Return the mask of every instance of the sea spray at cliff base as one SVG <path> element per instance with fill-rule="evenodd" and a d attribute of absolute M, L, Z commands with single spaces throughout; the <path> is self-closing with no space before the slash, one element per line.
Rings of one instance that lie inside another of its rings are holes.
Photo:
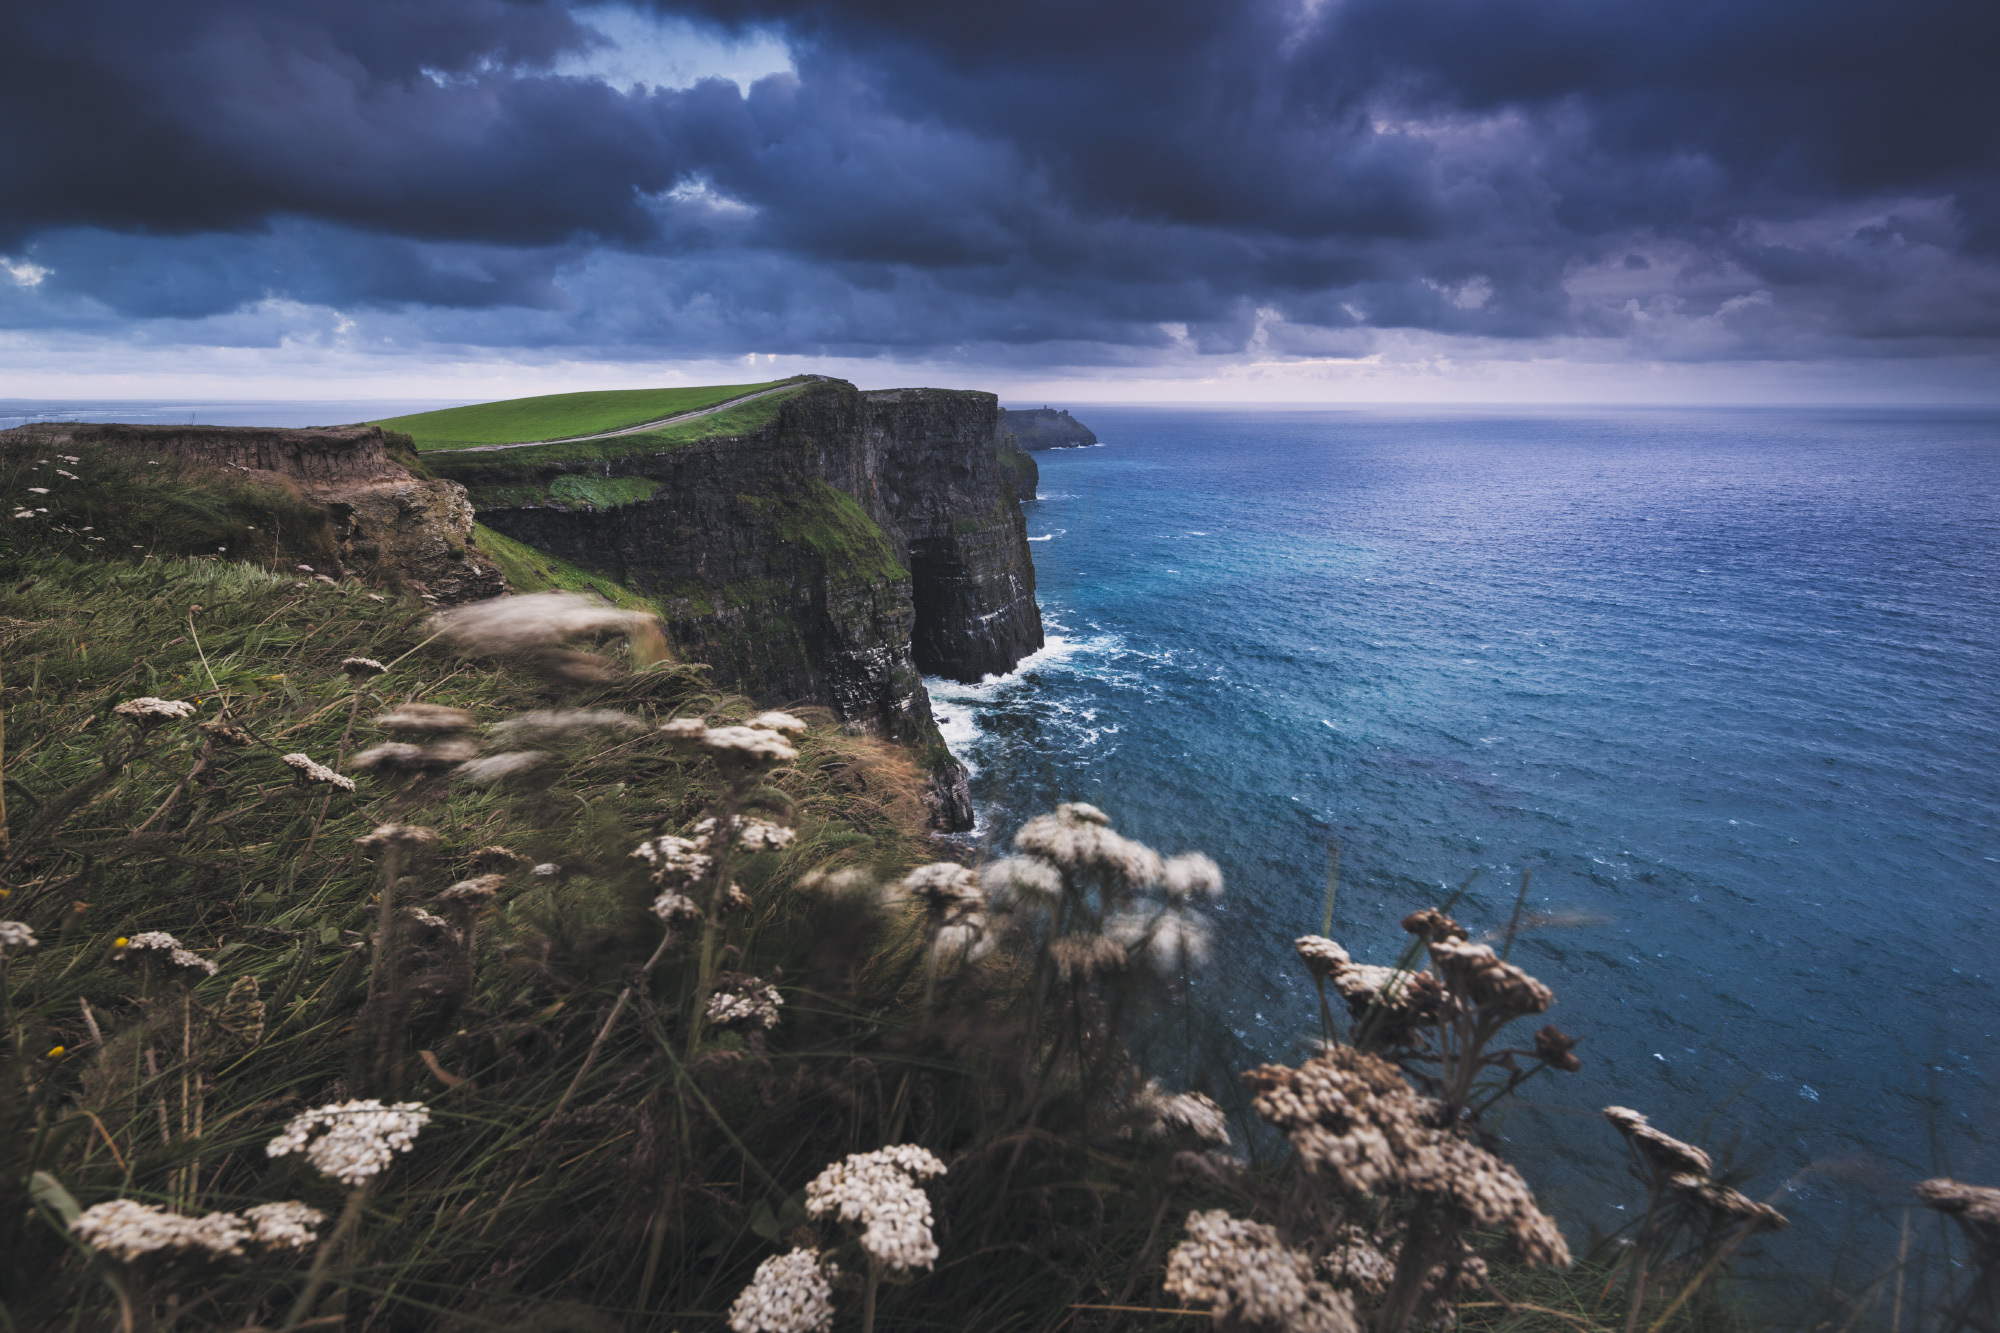
<path fill-rule="evenodd" d="M 1252 1059 L 1299 1056 L 1317 1010 L 1290 940 L 1320 925 L 1330 848 L 1341 856 L 1334 933 L 1362 960 L 1388 963 L 1406 939 L 1396 922 L 1479 872 L 1455 910 L 1476 934 L 1504 928 L 1525 869 L 1531 926 L 1513 956 L 1557 991 L 1553 1020 L 1581 1041 L 1582 1074 L 1540 1077 L 1502 1132 L 1576 1241 L 1623 1226 L 1637 1204 L 1618 1141 L 1594 1113 L 1622 1102 L 1719 1149 L 1798 1223 L 1771 1255 L 1809 1281 L 1844 1244 L 1870 1263 L 1889 1261 L 1903 1185 L 1927 1174 L 2000 1178 L 1991 1120 L 1996 1076 L 1994 949 L 2000 854 L 2000 422 L 1993 415 L 1675 411 L 1472 414 L 1168 412 L 1079 408 L 1104 447 L 1038 452 L 1042 494 L 1026 507 L 1033 547 L 1051 645 L 1008 675 L 971 688 L 932 681 L 940 718 L 974 773 L 980 839 L 998 853 L 1021 821 L 1063 799 L 1088 799 L 1163 852 L 1209 851 L 1228 873 L 1215 963 L 1195 980 L 1218 1092 Z"/>

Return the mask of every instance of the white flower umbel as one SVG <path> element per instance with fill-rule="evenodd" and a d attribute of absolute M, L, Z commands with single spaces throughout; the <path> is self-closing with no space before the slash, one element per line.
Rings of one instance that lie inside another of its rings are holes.
<path fill-rule="evenodd" d="M 751 719 L 749 725 L 762 729 L 795 734 L 802 734 L 808 729 L 806 722 L 788 713 L 774 710 L 761 713 Z"/>
<path fill-rule="evenodd" d="M 392 711 L 374 718 L 375 726 L 387 731 L 423 735 L 466 731 L 476 725 L 476 716 L 469 711 L 454 707 L 415 702 L 401 704 Z"/>
<path fill-rule="evenodd" d="M 1081 803 L 1060 804 L 1054 814 L 1038 816 L 1023 826 L 1014 839 L 1017 850 L 1043 859 L 1072 874 L 1103 874 L 1135 887 L 1156 883 L 1164 873 L 1165 863 L 1155 850 L 1113 832 L 1103 811 Z"/>
<path fill-rule="evenodd" d="M 321 1172 L 355 1189 L 366 1184 L 384 1169 L 394 1153 L 410 1151 L 415 1137 L 430 1120 L 427 1107 L 414 1101 L 385 1106 L 379 1100 L 367 1099 L 320 1107 L 294 1118 L 284 1132 L 267 1144 L 266 1153 L 273 1158 L 303 1151 L 311 1164 Z"/>
<path fill-rule="evenodd" d="M 697 742 L 720 762 L 756 767 L 788 763 L 798 758 L 797 752 L 778 731 L 744 725 L 705 729 Z"/>
<path fill-rule="evenodd" d="M 173 966 L 199 971 L 209 976 L 215 975 L 218 969 L 216 964 L 185 949 L 175 937 L 165 932 L 154 931 L 142 933 L 129 939 L 125 947 L 128 952 L 163 952 Z"/>
<path fill-rule="evenodd" d="M 1219 866 L 1209 857 L 1201 853 L 1189 853 L 1166 859 L 1160 884 L 1167 897 L 1179 903 L 1194 897 L 1219 897 L 1223 890 L 1223 877 Z"/>
<path fill-rule="evenodd" d="M 252 1239 L 259 1245 L 272 1250 L 302 1250 L 318 1239 L 318 1227 L 325 1219 L 324 1213 L 299 1201 L 287 1201 L 259 1205 L 243 1210 L 242 1219 L 253 1228 Z"/>
<path fill-rule="evenodd" d="M 130 1200 L 114 1200 L 92 1206 L 70 1223 L 69 1230 L 95 1249 L 125 1264 L 158 1254 L 197 1254 L 218 1257 L 241 1256 L 243 1242 L 253 1238 L 243 1219 L 232 1213 L 216 1212 L 196 1219 Z"/>
<path fill-rule="evenodd" d="M 1210 1144 L 1226 1145 L 1231 1141 L 1225 1113 L 1221 1107 L 1206 1095 L 1197 1092 L 1174 1094 L 1166 1094 L 1156 1081 L 1149 1080 L 1133 1099 L 1133 1110 L 1141 1116 L 1147 1138 L 1160 1139 L 1184 1135 Z"/>
<path fill-rule="evenodd" d="M 195 705 L 185 701 L 168 700 L 150 696 L 143 696 L 120 703 L 114 707 L 113 712 L 145 727 L 191 716 L 196 710 Z"/>
<path fill-rule="evenodd" d="M 997 903 L 1006 904 L 1017 900 L 1036 905 L 1048 905 L 1060 897 L 1064 888 L 1060 871 L 1048 862 L 1036 857 L 1009 857 L 990 862 L 981 868 L 980 879 L 990 898 Z"/>
<path fill-rule="evenodd" d="M 294 769 L 300 784 L 326 784 L 351 793 L 355 788 L 354 781 L 314 761 L 304 753 L 293 752 L 281 756 L 281 761 Z"/>
<path fill-rule="evenodd" d="M 532 710 L 495 724 L 488 731 L 503 746 L 560 742 L 596 734 L 637 733 L 648 730 L 648 723 L 622 711 L 607 709 Z"/>
<path fill-rule="evenodd" d="M 739 1025 L 767 1030 L 774 1028 L 779 1020 L 779 1009 L 784 1002 L 777 989 L 754 977 L 733 977 L 720 983 L 707 1002 L 706 1019 L 717 1026 Z"/>
<path fill-rule="evenodd" d="M 736 816 L 733 820 L 736 847 L 745 851 L 778 850 L 790 844 L 797 837 L 794 830 L 768 821 L 749 816 Z M 711 816 L 694 825 L 693 833 L 705 843 L 711 843 L 717 821 Z"/>
<path fill-rule="evenodd" d="M 633 644 L 660 639 L 659 623 L 653 615 L 625 610 L 573 593 L 554 591 L 515 596 L 505 596 L 439 613 L 430 622 L 437 635 L 466 655 L 512 658 L 575 679 L 604 679 L 603 665 L 587 654 L 566 651 L 563 645 L 605 634 L 622 634 Z"/>
<path fill-rule="evenodd" d="M 0 958 L 37 946 L 38 942 L 34 932 L 26 923 L 13 920 L 0 921 Z"/>
<path fill-rule="evenodd" d="M 899 1145 L 867 1153 L 853 1154 L 827 1168 L 807 1186 L 807 1213 L 814 1217 L 832 1216 L 858 1229 L 861 1247 L 877 1262 L 895 1274 L 933 1266 L 939 1252 L 933 1237 L 931 1203 L 916 1181 L 944 1174 L 947 1169 L 934 1155 L 915 1145 Z"/>
<path fill-rule="evenodd" d="M 547 752 L 530 750 L 526 751 L 511 751 L 484 757 L 461 764 L 452 774 L 456 780 L 475 786 L 488 786 L 529 773 L 541 767 L 550 757 Z"/>
<path fill-rule="evenodd" d="M 1188 1239 L 1177 1245 L 1168 1258 L 1164 1288 L 1186 1304 L 1208 1305 L 1219 1323 L 1284 1330 L 1288 1333 L 1359 1333 L 1360 1327 L 1351 1295 L 1315 1278 L 1311 1257 L 1282 1244 L 1274 1227 L 1235 1217 L 1222 1210 L 1191 1213 L 1187 1220 Z"/>
<path fill-rule="evenodd" d="M 693 883 L 707 873 L 712 863 L 712 858 L 706 854 L 707 840 L 664 835 L 641 844 L 631 855 L 635 858 L 644 860 L 654 867 L 653 881 L 663 886 L 684 885 Z"/>
<path fill-rule="evenodd" d="M 731 1307 L 729 1325 L 733 1333 L 822 1333 L 831 1328 L 833 1313 L 831 1280 L 838 1276 L 838 1266 L 822 1259 L 818 1249 L 798 1248 L 786 1254 L 765 1260 Z"/>

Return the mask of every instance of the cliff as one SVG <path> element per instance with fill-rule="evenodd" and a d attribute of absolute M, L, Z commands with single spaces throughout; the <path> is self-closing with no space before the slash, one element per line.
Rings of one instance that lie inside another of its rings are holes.
<path fill-rule="evenodd" d="M 613 579 L 657 604 L 677 654 L 712 666 L 717 684 L 770 704 L 821 703 L 858 728 L 918 746 L 932 756 L 936 818 L 946 827 L 970 827 L 971 812 L 961 770 L 942 746 L 920 678 L 927 672 L 969 682 L 1007 670 L 1043 643 L 1024 519 L 997 455 L 1000 409 L 991 394 L 923 389 L 863 393 L 843 381 L 805 385 L 775 408 L 768 423 L 743 433 L 652 444 L 637 436 L 617 457 L 564 458 L 546 450 L 433 452 L 426 465 L 469 486 L 481 521 L 507 537 Z"/>
<path fill-rule="evenodd" d="M 1068 411 L 1043 407 L 1038 409 L 1010 409 L 1004 411 L 1002 425 L 1020 449 L 1029 450 L 1094 445 L 1099 442 L 1093 432 L 1070 415 Z"/>
<path fill-rule="evenodd" d="M 439 606 L 482 599 L 507 591 L 501 571 L 476 548 L 473 509 L 462 485 L 424 475 L 407 439 L 371 426 L 305 429 L 81 423 L 25 426 L 0 433 L 0 455 L 75 452 L 86 475 L 75 482 L 81 517 L 102 533 L 146 511 L 150 530 L 125 533 L 159 554 L 229 553 L 273 563 L 310 562 L 315 573 L 348 574 L 408 589 Z M 230 520 L 239 515 L 276 519 L 252 526 Z"/>

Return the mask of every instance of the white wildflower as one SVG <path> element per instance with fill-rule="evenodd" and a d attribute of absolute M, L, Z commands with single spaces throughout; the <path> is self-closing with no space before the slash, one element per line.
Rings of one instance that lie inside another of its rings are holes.
<path fill-rule="evenodd" d="M 985 899 L 984 889 L 977 875 L 965 866 L 952 862 L 936 862 L 919 867 L 905 876 L 898 887 L 900 895 L 923 902 L 933 910 L 944 911 L 961 904 L 982 905 Z"/>
<path fill-rule="evenodd" d="M 37 487 L 28 487 L 27 490 L 31 493 L 39 495 L 46 495 L 50 493 L 49 488 Z"/>
<path fill-rule="evenodd" d="M 212 1256 L 240 1256 L 242 1243 L 252 1237 L 241 1218 L 230 1212 L 215 1212 L 199 1218 L 189 1217 L 123 1198 L 91 1206 L 69 1224 L 70 1231 L 97 1250 L 127 1264 L 153 1254 L 199 1252 Z"/>
<path fill-rule="evenodd" d="M 733 1333 L 823 1333 L 831 1328 L 834 1313 L 831 1280 L 838 1276 L 838 1266 L 822 1259 L 818 1249 L 802 1248 L 764 1260 L 731 1307 L 729 1325 Z"/>
<path fill-rule="evenodd" d="M 1178 908 L 1171 908 L 1150 917 L 1136 914 L 1119 914 L 1107 919 L 1105 933 L 1129 950 L 1142 949 L 1156 967 L 1169 972 L 1206 962 L 1209 953 L 1211 933 L 1208 923 L 1198 913 Z"/>
<path fill-rule="evenodd" d="M 140 952 L 157 951 L 166 953 L 171 965 L 200 971 L 209 976 L 215 975 L 218 969 L 216 964 L 185 949 L 175 937 L 167 932 L 151 931 L 131 937 L 125 947 L 128 952 Z"/>
<path fill-rule="evenodd" d="M 513 751 L 482 757 L 459 765 L 453 772 L 454 779 L 476 786 L 487 786 L 534 771 L 542 766 L 550 757 L 546 751 Z"/>
<path fill-rule="evenodd" d="M 325 1219 L 324 1213 L 299 1201 L 286 1201 L 253 1206 L 243 1211 L 241 1218 L 255 1230 L 252 1239 L 259 1245 L 269 1249 L 303 1250 L 317 1239 L 319 1226 Z"/>
<path fill-rule="evenodd" d="M 30 948 L 37 947 L 39 942 L 32 928 L 23 922 L 14 920 L 0 920 L 0 958 Z"/>
<path fill-rule="evenodd" d="M 1177 902 L 1196 897 L 1218 897 L 1223 889 L 1223 877 L 1219 866 L 1209 857 L 1201 853 L 1189 853 L 1166 859 L 1160 885 L 1168 897 Z"/>
<path fill-rule="evenodd" d="M 322 1173 L 354 1188 L 365 1185 L 390 1162 L 393 1153 L 409 1151 L 417 1134 L 430 1122 L 429 1110 L 420 1103 L 408 1102 L 385 1106 L 378 1100 L 368 1099 L 321 1107 L 295 1117 L 283 1133 L 266 1144 L 267 1155 L 275 1158 L 303 1150 L 309 1162 Z M 326 1131 L 313 1137 L 315 1130 Z"/>
<path fill-rule="evenodd" d="M 697 742 L 706 734 L 707 725 L 699 719 L 687 718 L 678 718 L 663 724 L 659 729 L 659 733 L 674 741 Z"/>
<path fill-rule="evenodd" d="M 489 732 L 500 744 L 509 746 L 534 743 L 546 743 L 594 733 L 616 732 L 635 733 L 645 731 L 648 725 L 638 717 L 613 709 L 532 710 L 490 726 Z"/>
<path fill-rule="evenodd" d="M 712 858 L 706 854 L 707 839 L 693 839 L 671 835 L 663 835 L 640 844 L 631 855 L 638 859 L 643 859 L 655 868 L 652 878 L 658 884 L 690 883 L 705 875 L 712 864 Z"/>
<path fill-rule="evenodd" d="M 453 883 L 439 894 L 440 901 L 476 903 L 487 901 L 496 896 L 499 889 L 504 883 L 505 875 L 497 873 L 489 873 Z"/>
<path fill-rule="evenodd" d="M 739 1024 L 771 1030 L 779 1021 L 779 1008 L 785 1003 L 777 990 L 754 976 L 738 976 L 724 974 L 726 980 L 719 981 L 718 988 L 709 997 L 705 1011 L 708 1022 L 720 1026 Z"/>
<path fill-rule="evenodd" d="M 1038 816 L 1023 826 L 1014 839 L 1017 850 L 1042 858 L 1067 871 L 1100 873 L 1134 886 L 1156 883 L 1164 873 L 1164 862 L 1154 850 L 1114 832 L 1102 812 L 1091 806 L 1074 803 L 1059 805 L 1054 814 Z"/>
<path fill-rule="evenodd" d="M 437 635 L 466 654 L 518 659 L 575 678 L 603 678 L 603 665 L 587 654 L 564 651 L 564 644 L 609 633 L 623 634 L 634 641 L 660 638 L 657 618 L 645 613 L 625 610 L 573 593 L 556 591 L 501 597 L 437 613 L 430 622 Z"/>
<path fill-rule="evenodd" d="M 1005 902 L 1018 897 L 1027 901 L 1047 903 L 1059 898 L 1063 890 L 1063 881 L 1060 871 L 1047 861 L 1032 857 L 1009 857 L 990 862 L 981 868 L 980 877 L 990 897 L 997 902 Z"/>
<path fill-rule="evenodd" d="M 802 734 L 808 729 L 806 722 L 788 713 L 774 710 L 764 712 L 751 719 L 748 725 L 758 728 L 786 733 Z"/>
<path fill-rule="evenodd" d="M 852 1154 L 821 1172 L 807 1187 L 807 1213 L 813 1217 L 835 1216 L 838 1220 L 860 1229 L 860 1243 L 869 1255 L 897 1274 L 933 1266 L 939 1252 L 932 1234 L 931 1202 L 915 1181 L 944 1174 L 946 1169 L 934 1155 L 915 1145 L 900 1145 L 867 1153 Z"/>
<path fill-rule="evenodd" d="M 778 731 L 746 726 L 727 726 L 719 728 L 707 728 L 699 738 L 699 743 L 719 762 L 734 766 L 765 766 L 791 762 L 797 758 L 797 752 Z"/>
<path fill-rule="evenodd" d="M 351 793 L 355 788 L 355 781 L 317 763 L 305 754 L 296 752 L 280 756 L 282 762 L 290 766 L 296 771 L 299 784 L 326 784 Z"/>
<path fill-rule="evenodd" d="M 358 680 L 385 673 L 388 669 L 385 665 L 375 659 L 363 657 L 348 657 L 341 660 L 340 669 L 353 680 Z"/>
<path fill-rule="evenodd" d="M 1158 1139 L 1184 1134 L 1206 1143 L 1226 1145 L 1231 1141 L 1226 1116 L 1221 1107 L 1206 1095 L 1195 1092 L 1176 1094 L 1166 1094 L 1156 1081 L 1149 1080 L 1133 1099 L 1132 1107 L 1141 1119 L 1147 1138 Z"/>
<path fill-rule="evenodd" d="M 423 734 L 467 731 L 477 724 L 475 715 L 464 709 L 439 705 L 412 702 L 400 705 L 391 711 L 374 719 L 375 726 L 388 731 Z"/>
<path fill-rule="evenodd" d="M 663 892 L 655 899 L 651 909 L 661 920 L 670 926 L 682 921 L 700 921 L 704 914 L 699 905 L 683 894 L 670 889 Z"/>
<path fill-rule="evenodd" d="M 1337 974 L 1351 964 L 1351 958 L 1342 946 L 1324 936 L 1306 935 L 1296 938 L 1295 947 L 1300 959 L 1315 977 L 1324 977 Z"/>
<path fill-rule="evenodd" d="M 417 745 L 404 742 L 385 742 L 354 755 L 348 762 L 351 769 L 364 772 L 409 773 L 427 772 L 467 765 L 478 753 L 477 743 L 462 739 L 452 739 L 429 745 Z"/>
<path fill-rule="evenodd" d="M 167 700 L 150 696 L 143 696 L 120 703 L 112 711 L 143 726 L 151 726 L 165 721 L 182 719 L 193 714 L 196 710 L 195 705 L 187 701 Z"/>
<path fill-rule="evenodd" d="M 378 826 L 368 834 L 357 837 L 356 844 L 365 850 L 376 852 L 392 849 L 416 852 L 425 850 L 437 844 L 436 831 L 428 827 L 397 824 L 385 824 Z"/>
<path fill-rule="evenodd" d="M 733 816 L 736 846 L 744 851 L 779 850 L 790 844 L 796 837 L 796 831 L 777 824 L 750 816 Z M 695 825 L 692 831 L 704 845 L 711 845 L 717 822 L 711 817 L 704 819 Z"/>
<path fill-rule="evenodd" d="M 798 888 L 837 895 L 860 894 L 874 895 L 880 888 L 879 880 L 872 870 L 862 867 L 848 867 L 832 871 L 816 870 L 802 877 L 798 882 Z"/>
<path fill-rule="evenodd" d="M 561 873 L 561 867 L 557 862 L 536 863 L 532 868 L 530 873 L 539 877 L 555 877 Z"/>
<path fill-rule="evenodd" d="M 1235 1217 L 1222 1210 L 1191 1213 L 1187 1220 L 1188 1237 L 1169 1254 L 1164 1287 L 1184 1303 L 1208 1305 L 1218 1321 L 1281 1329 L 1289 1333 L 1359 1333 L 1361 1328 L 1351 1295 L 1316 1279 L 1311 1258 L 1282 1244 L 1274 1227 Z"/>

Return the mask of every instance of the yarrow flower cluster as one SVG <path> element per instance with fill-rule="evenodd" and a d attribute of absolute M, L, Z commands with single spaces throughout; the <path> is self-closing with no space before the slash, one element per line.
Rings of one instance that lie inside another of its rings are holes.
<path fill-rule="evenodd" d="M 718 979 L 717 988 L 709 997 L 705 1011 L 708 1022 L 720 1026 L 740 1025 L 771 1030 L 779 1022 L 779 1008 L 785 1003 L 778 991 L 757 977 L 724 973 Z"/>
<path fill-rule="evenodd" d="M 124 947 L 127 952 L 161 951 L 167 954 L 169 962 L 175 966 L 199 971 L 211 977 L 219 970 L 216 964 L 185 949 L 175 937 L 167 932 L 151 931 L 131 937 Z"/>
<path fill-rule="evenodd" d="M 591 734 L 623 732 L 629 734 L 646 731 L 649 725 L 638 717 L 613 709 L 532 710 L 495 724 L 488 731 L 503 746 L 554 742 Z"/>
<path fill-rule="evenodd" d="M 1220 1106 L 1204 1094 L 1198 1092 L 1166 1094 L 1156 1081 L 1150 1079 L 1133 1098 L 1132 1109 L 1140 1117 L 1146 1138 L 1157 1139 L 1186 1135 L 1203 1142 L 1225 1146 L 1231 1141 L 1225 1113 Z"/>
<path fill-rule="evenodd" d="M 274 1158 L 302 1151 L 317 1170 L 355 1189 L 366 1184 L 389 1163 L 394 1153 L 409 1151 L 417 1134 L 430 1122 L 428 1110 L 422 1103 L 408 1102 L 385 1106 L 377 1099 L 368 1099 L 324 1106 L 295 1117 L 281 1134 L 267 1144 L 266 1153 Z"/>
<path fill-rule="evenodd" d="M 743 851 L 781 850 L 797 838 L 795 830 L 758 818 L 740 815 L 732 818 L 735 845 Z M 711 845 L 717 823 L 713 816 L 696 823 L 692 832 L 703 845 Z"/>
<path fill-rule="evenodd" d="M 668 835 L 664 835 L 643 842 L 630 854 L 637 859 L 642 859 L 654 867 L 653 882 L 663 885 L 686 885 L 695 882 L 707 873 L 713 863 L 706 851 L 707 840 Z"/>
<path fill-rule="evenodd" d="M 30 948 L 37 947 L 38 941 L 34 932 L 26 923 L 14 920 L 0 921 L 0 958 Z"/>
<path fill-rule="evenodd" d="M 410 701 L 374 718 L 375 725 L 383 730 L 423 735 L 467 731 L 477 724 L 475 715 L 461 708 Z"/>
<path fill-rule="evenodd" d="M 281 755 L 281 761 L 294 769 L 300 785 L 315 784 L 330 785 L 351 793 L 355 788 L 354 781 L 314 761 L 304 753 L 295 752 Z"/>
<path fill-rule="evenodd" d="M 832 1280 L 838 1276 L 838 1266 L 822 1258 L 819 1249 L 799 1248 L 765 1260 L 731 1307 L 729 1325 L 734 1333 L 822 1333 L 831 1328 L 834 1311 L 831 1298 Z"/>
<path fill-rule="evenodd" d="M 252 1231 L 238 1215 L 226 1212 L 190 1217 L 122 1198 L 91 1206 L 70 1223 L 69 1230 L 95 1249 L 125 1264 L 155 1255 L 195 1253 L 212 1257 L 240 1257 L 243 1243 L 252 1238 Z"/>
<path fill-rule="evenodd" d="M 876 1261 L 895 1274 L 933 1266 L 939 1252 L 932 1234 L 933 1219 L 930 1202 L 917 1181 L 945 1174 L 945 1165 L 924 1148 L 908 1144 L 847 1156 L 842 1162 L 830 1165 L 807 1186 L 806 1212 L 814 1218 L 829 1216 L 858 1229 L 861 1247 Z"/>
<path fill-rule="evenodd" d="M 1083 803 L 1060 803 L 1054 813 L 1031 818 L 1016 835 L 1013 843 L 1019 851 L 1041 858 L 1072 874 L 1103 874 L 1133 886 L 1154 885 L 1165 873 L 1165 863 L 1155 850 L 1111 830 L 1109 817 L 1097 807 Z"/>
<path fill-rule="evenodd" d="M 1742 1222 L 1754 1230 L 1779 1230 L 1790 1224 L 1781 1213 L 1709 1178 L 1713 1162 L 1705 1151 L 1652 1127 L 1644 1114 L 1622 1106 L 1605 1107 L 1602 1114 L 1622 1134 L 1644 1163 L 1653 1189 L 1670 1191 L 1716 1218 Z"/>
<path fill-rule="evenodd" d="M 441 612 L 430 621 L 435 633 L 464 654 L 511 659 L 576 680 L 602 680 L 608 676 L 603 664 L 590 654 L 565 650 L 563 645 L 604 634 L 622 634 L 636 643 L 657 641 L 664 648 L 657 618 L 644 613 L 624 610 L 578 594 L 554 591 L 496 598 Z"/>
<path fill-rule="evenodd" d="M 1218 1324 L 1228 1320 L 1241 1325 L 1281 1329 L 1289 1333 L 1361 1333 L 1351 1295 L 1317 1279 L 1310 1256 L 1284 1245 L 1272 1226 L 1234 1217 L 1223 1210 L 1190 1212 L 1187 1222 L 1188 1237 L 1169 1254 L 1164 1287 L 1185 1304 L 1207 1305 L 1214 1311 Z"/>
<path fill-rule="evenodd" d="M 168 700 L 150 696 L 143 696 L 117 704 L 112 711 L 143 727 L 149 727 L 168 721 L 186 718 L 196 711 L 195 704 L 186 701 Z"/>
<path fill-rule="evenodd" d="M 318 1238 L 318 1228 L 325 1219 L 324 1213 L 299 1201 L 285 1201 L 254 1206 L 243 1211 L 242 1217 L 253 1229 L 253 1238 L 256 1243 L 271 1249 L 303 1250 Z"/>

